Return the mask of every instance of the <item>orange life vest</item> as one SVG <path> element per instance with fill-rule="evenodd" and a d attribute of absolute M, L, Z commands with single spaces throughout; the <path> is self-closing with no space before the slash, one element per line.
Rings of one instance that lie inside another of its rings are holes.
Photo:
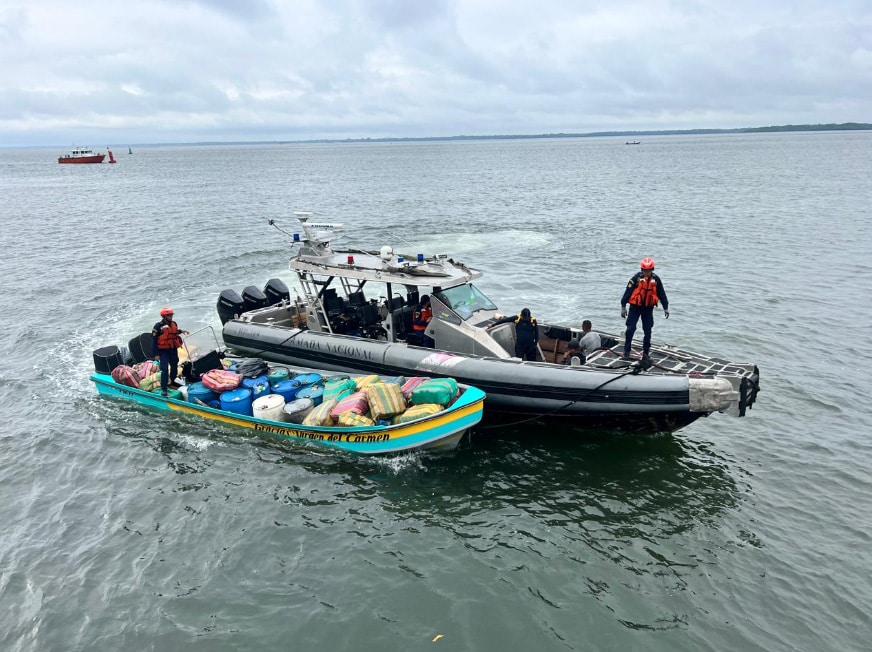
<path fill-rule="evenodd" d="M 161 328 L 157 340 L 157 345 L 159 349 L 174 349 L 182 346 L 182 341 L 180 335 L 180 331 L 176 322 L 170 320 L 170 324 L 161 324 Z"/>
<path fill-rule="evenodd" d="M 642 275 L 637 279 L 635 288 L 634 288 L 628 301 L 630 304 L 642 307 L 652 307 L 657 305 L 659 300 L 657 292 L 657 282 L 653 275 L 649 277 Z"/>
<path fill-rule="evenodd" d="M 413 330 L 416 332 L 422 332 L 426 330 L 427 325 L 432 318 L 432 307 L 425 307 L 418 310 L 416 310 L 413 316 Z"/>

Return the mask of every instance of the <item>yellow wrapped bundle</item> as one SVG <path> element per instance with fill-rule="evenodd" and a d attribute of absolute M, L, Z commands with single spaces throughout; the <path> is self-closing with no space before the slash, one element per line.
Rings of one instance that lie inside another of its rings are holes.
<path fill-rule="evenodd" d="M 303 425 L 307 425 L 330 426 L 335 425 L 333 418 L 330 413 L 337 404 L 337 399 L 330 399 L 323 402 L 312 410 L 303 420 Z"/>
<path fill-rule="evenodd" d="M 161 372 L 156 372 L 144 378 L 140 381 L 139 388 L 145 391 L 152 392 L 160 389 L 161 385 Z"/>
<path fill-rule="evenodd" d="M 375 383 L 366 387 L 365 392 L 368 403 L 371 416 L 375 420 L 393 417 L 405 411 L 406 407 L 405 400 L 402 393 L 401 387 L 395 383 Z"/>
<path fill-rule="evenodd" d="M 363 390 L 370 385 L 374 383 L 381 383 L 379 376 L 375 374 L 372 375 L 355 378 L 356 390 L 359 391 Z"/>
<path fill-rule="evenodd" d="M 408 422 L 423 417 L 435 414 L 442 411 L 442 406 L 438 404 L 421 404 L 410 407 L 404 412 L 393 418 L 393 424 L 399 424 Z"/>
<path fill-rule="evenodd" d="M 337 425 L 342 426 L 371 426 L 374 424 L 373 420 L 363 415 L 357 414 L 353 412 L 344 412 L 339 415 L 337 422 Z"/>

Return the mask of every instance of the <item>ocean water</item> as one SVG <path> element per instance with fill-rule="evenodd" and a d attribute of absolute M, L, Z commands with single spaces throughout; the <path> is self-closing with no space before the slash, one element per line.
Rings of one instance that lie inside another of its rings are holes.
<path fill-rule="evenodd" d="M 226 650 L 867 650 L 872 629 L 872 451 L 869 400 L 872 250 L 872 133 L 811 133 L 651 137 L 630 148 L 619 138 L 224 146 L 115 146 L 117 165 L 58 166 L 54 149 L 0 150 L 2 329 L 0 344 L 0 649 L 5 651 Z M 126 342 L 155 323 L 160 305 L 172 304 L 183 329 L 221 328 L 214 306 L 220 291 L 282 278 L 290 285 L 288 237 L 269 223 L 293 231 L 292 210 L 314 210 L 320 219 L 345 223 L 343 244 L 448 254 L 486 271 L 479 284 L 507 313 L 527 306 L 542 320 L 621 331 L 619 296 L 642 256 L 653 256 L 670 297 L 671 318 L 656 317 L 654 340 L 760 365 L 762 393 L 747 418 L 711 415 L 672 435 L 626 436 L 603 431 L 581 435 L 534 426 L 475 430 L 468 446 L 451 454 L 368 459 L 304 445 L 277 445 L 224 426 L 99 398 L 88 380 L 94 348 Z"/>

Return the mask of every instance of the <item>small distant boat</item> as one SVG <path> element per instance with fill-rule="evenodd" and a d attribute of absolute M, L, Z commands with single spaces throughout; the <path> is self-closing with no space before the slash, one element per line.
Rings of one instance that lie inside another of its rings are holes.
<path fill-rule="evenodd" d="M 129 145 L 129 152 L 127 153 L 132 154 L 132 149 Z"/>
<path fill-rule="evenodd" d="M 107 155 L 95 152 L 89 148 L 79 147 L 75 147 L 66 154 L 58 158 L 58 164 L 79 164 L 102 163 Z M 111 151 L 110 158 L 111 160 Z"/>
<path fill-rule="evenodd" d="M 639 145 L 640 143 L 640 141 L 628 141 L 624 143 L 627 145 Z"/>

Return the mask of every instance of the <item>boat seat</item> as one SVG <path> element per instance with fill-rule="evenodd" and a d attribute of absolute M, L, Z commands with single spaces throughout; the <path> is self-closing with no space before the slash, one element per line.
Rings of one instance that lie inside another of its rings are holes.
<path fill-rule="evenodd" d="M 390 312 L 394 330 L 394 335 L 396 339 L 406 339 L 407 335 L 413 332 L 412 327 L 412 318 L 415 307 L 407 305 Z"/>
<path fill-rule="evenodd" d="M 371 303 L 366 303 L 360 307 L 360 311 L 359 312 L 362 324 L 366 326 L 372 325 L 378 323 L 380 319 L 377 306 Z"/>
<path fill-rule="evenodd" d="M 547 326 L 539 326 L 540 332 L 540 336 L 545 335 L 551 338 L 568 342 L 573 338 L 571 328 L 553 325 L 549 325 Z"/>
<path fill-rule="evenodd" d="M 395 296 L 389 298 L 387 302 L 389 310 L 393 312 L 403 307 L 404 301 L 401 296 Z"/>
<path fill-rule="evenodd" d="M 325 294 L 323 300 L 325 309 L 328 314 L 343 311 L 345 307 L 344 301 L 341 297 L 328 295 Z"/>
<path fill-rule="evenodd" d="M 367 302 L 362 291 L 358 291 L 349 293 L 347 299 L 349 306 L 357 307 L 362 306 Z"/>

